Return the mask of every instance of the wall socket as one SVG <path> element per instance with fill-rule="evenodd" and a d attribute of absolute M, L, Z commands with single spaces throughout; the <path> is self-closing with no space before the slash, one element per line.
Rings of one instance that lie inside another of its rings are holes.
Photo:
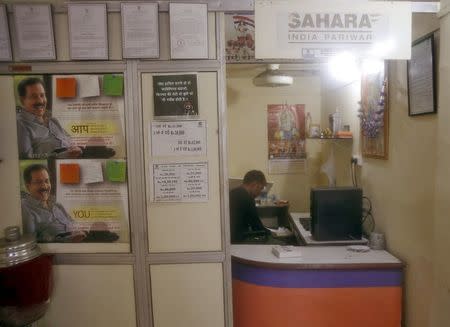
<path fill-rule="evenodd" d="M 356 163 L 358 166 L 362 166 L 363 164 L 362 156 L 360 155 L 352 155 L 351 162 L 352 163 Z"/>

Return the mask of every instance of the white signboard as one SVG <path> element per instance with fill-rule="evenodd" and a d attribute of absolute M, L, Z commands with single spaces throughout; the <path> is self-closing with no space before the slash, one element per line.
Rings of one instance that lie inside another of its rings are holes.
<path fill-rule="evenodd" d="M 208 202 L 208 166 L 207 162 L 197 162 L 195 163 L 181 163 L 159 164 L 153 164 L 153 202 Z"/>
<path fill-rule="evenodd" d="M 207 151 L 207 137 L 206 120 L 196 120 L 194 121 L 155 121 L 151 123 L 151 134 L 152 156 L 170 156 L 181 155 L 196 156 L 206 155 Z"/>
<path fill-rule="evenodd" d="M 70 51 L 70 59 L 85 60 L 108 60 L 107 19 L 106 4 L 76 4 L 70 3 L 68 7 L 69 33 Z"/>
<path fill-rule="evenodd" d="M 10 39 L 8 24 L 6 7 L 4 4 L 0 4 L 0 61 L 12 61 L 12 55 Z"/>
<path fill-rule="evenodd" d="M 121 3 L 122 30 L 123 56 L 125 58 L 159 58 L 159 34 L 158 11 L 158 3 Z"/>
<path fill-rule="evenodd" d="M 363 1 L 354 1 L 306 0 L 302 1 L 294 0 L 273 1 L 269 0 L 255 0 L 255 58 L 260 59 L 276 58 L 291 59 L 308 59 L 332 56 L 340 52 L 348 51 L 364 57 L 376 57 L 382 59 L 409 59 L 411 55 L 411 2 Z"/>
<path fill-rule="evenodd" d="M 55 60 L 56 58 L 53 29 L 51 8 L 50 4 L 28 5 L 22 4 L 13 6 L 16 35 L 18 47 L 18 55 L 21 60 Z"/>
<path fill-rule="evenodd" d="M 208 33 L 207 10 L 207 4 L 170 3 L 169 4 L 170 27 L 171 59 L 208 59 Z"/>

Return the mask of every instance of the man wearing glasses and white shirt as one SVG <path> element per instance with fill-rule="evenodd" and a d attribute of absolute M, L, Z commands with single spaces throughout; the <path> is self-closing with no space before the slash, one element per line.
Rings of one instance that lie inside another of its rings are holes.
<path fill-rule="evenodd" d="M 21 101 L 22 109 L 17 115 L 17 128 L 19 155 L 19 159 L 41 159 L 50 157 L 67 158 L 77 158 L 81 156 L 83 152 L 81 148 L 73 145 L 70 137 L 55 118 L 48 117 L 46 113 L 47 105 L 47 100 L 43 81 L 39 78 L 31 77 L 23 80 L 18 84 L 18 93 Z"/>

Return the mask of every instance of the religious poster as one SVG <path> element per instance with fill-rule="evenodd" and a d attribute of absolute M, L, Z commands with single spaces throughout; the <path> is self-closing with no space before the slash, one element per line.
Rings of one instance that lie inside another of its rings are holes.
<path fill-rule="evenodd" d="M 255 40 L 254 42 L 255 33 L 254 14 L 226 14 L 225 17 L 226 60 L 228 63 L 236 62 L 251 61 L 255 59 Z"/>
<path fill-rule="evenodd" d="M 285 167 L 296 167 L 294 172 L 298 172 L 298 164 L 294 165 L 287 165 L 288 161 L 297 160 L 302 160 L 306 158 L 305 139 L 305 106 L 302 104 L 291 105 L 285 104 L 272 104 L 268 106 L 268 158 L 270 167 L 283 167 L 279 173 L 291 172 Z M 277 164 L 270 165 L 270 160 L 277 160 Z M 280 164 L 280 160 L 289 160 L 284 162 L 287 164 Z"/>
<path fill-rule="evenodd" d="M 153 75 L 153 82 L 154 106 L 154 117 L 159 118 L 169 116 L 185 117 L 198 116 L 199 112 L 198 105 L 197 80 L 197 74 L 185 74 L 181 75 L 177 74 L 172 74 L 170 75 Z"/>
<path fill-rule="evenodd" d="M 35 235 L 38 242 L 62 242 L 66 243 L 87 242 L 129 242 L 128 227 L 127 162 L 125 145 L 123 79 L 123 74 L 87 74 L 85 75 L 38 75 L 14 76 L 18 148 L 21 179 L 21 202 L 23 229 L 24 233 Z"/>

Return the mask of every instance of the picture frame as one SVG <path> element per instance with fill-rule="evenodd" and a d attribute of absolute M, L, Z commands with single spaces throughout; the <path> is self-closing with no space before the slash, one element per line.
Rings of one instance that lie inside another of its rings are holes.
<path fill-rule="evenodd" d="M 121 2 L 122 50 L 122 57 L 128 59 L 150 59 L 159 58 L 160 54 L 159 23 L 159 7 L 158 3 L 135 2 Z"/>
<path fill-rule="evenodd" d="M 10 32 L 9 27 L 8 20 L 8 16 L 5 4 L 0 4 L 0 62 L 8 61 L 12 61 L 12 52 Z"/>
<path fill-rule="evenodd" d="M 170 45 L 170 59 L 209 59 L 208 46 L 209 42 L 208 37 L 208 3 L 191 3 L 169 2 L 169 23 Z"/>
<path fill-rule="evenodd" d="M 52 8 L 51 4 L 13 4 L 13 12 L 15 31 L 15 35 L 16 43 L 18 48 L 17 55 L 20 61 L 51 61 L 57 59 L 53 21 Z"/>
<path fill-rule="evenodd" d="M 71 60 L 109 60 L 108 30 L 108 26 L 107 7 L 106 3 L 68 3 L 69 47 L 69 52 Z"/>
<path fill-rule="evenodd" d="M 434 42 L 435 33 L 433 32 L 424 36 L 413 42 L 411 52 L 411 60 L 408 60 L 407 65 L 408 106 L 408 112 L 409 116 L 416 116 L 437 113 L 437 87 L 435 75 L 436 75 L 436 64 Z"/>
<path fill-rule="evenodd" d="M 318 124 L 311 124 L 309 128 L 308 135 L 311 138 L 320 138 L 320 125 Z"/>
<path fill-rule="evenodd" d="M 380 70 L 375 73 L 363 73 L 361 76 L 361 106 L 360 110 L 361 136 L 361 152 L 364 157 L 388 160 L 389 130 L 389 97 L 388 64 L 386 60 Z"/>

